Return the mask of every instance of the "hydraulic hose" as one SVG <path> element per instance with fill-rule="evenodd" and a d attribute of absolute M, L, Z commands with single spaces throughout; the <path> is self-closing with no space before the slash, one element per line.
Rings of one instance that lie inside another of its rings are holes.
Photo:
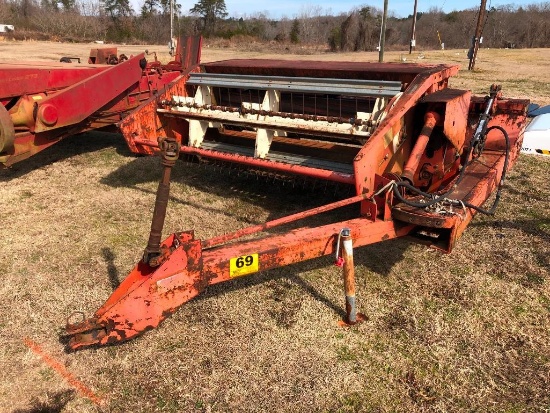
<path fill-rule="evenodd" d="M 434 194 L 427 193 L 413 186 L 407 182 L 396 182 L 393 188 L 394 190 L 394 195 L 402 202 L 410 206 L 418 208 L 423 208 L 428 207 L 434 205 L 443 200 L 448 198 L 454 191 L 456 187 L 462 180 L 464 176 L 465 171 L 467 164 L 461 170 L 458 178 L 456 182 L 453 187 L 446 192 L 434 198 Z M 431 200 L 422 203 L 420 202 L 415 202 L 408 200 L 403 197 L 399 191 L 399 187 L 403 187 L 408 190 L 424 197 Z M 473 151 L 474 146 L 470 146 L 468 154 L 466 159 L 469 159 Z"/>
<path fill-rule="evenodd" d="M 450 190 L 434 198 L 432 194 L 427 193 L 405 182 L 396 182 L 393 188 L 396 198 L 407 205 L 418 208 L 425 208 L 436 204 L 446 199 L 453 193 L 457 186 L 463 179 L 466 168 L 471 164 L 472 160 L 463 167 L 456 182 Z M 485 135 L 494 129 L 501 131 L 505 139 L 506 146 L 505 153 L 505 158 L 501 178 L 499 182 L 495 200 L 491 208 L 487 210 L 467 202 L 461 201 L 456 201 L 467 207 L 487 215 L 494 215 L 496 209 L 500 201 L 501 193 L 509 163 L 510 145 L 509 136 L 505 129 L 497 125 L 489 128 L 485 131 Z M 414 202 L 404 198 L 399 191 L 399 187 L 403 187 L 410 191 L 429 199 L 429 201 L 423 202 Z M 471 145 L 466 159 L 469 159 L 476 145 Z"/>
<path fill-rule="evenodd" d="M 493 126 L 487 129 L 487 133 L 494 129 L 501 131 L 505 139 L 506 145 L 505 158 L 502 172 L 495 198 L 493 204 L 489 210 L 484 209 L 466 202 L 463 203 L 466 207 L 471 208 L 481 213 L 488 215 L 494 215 L 496 209 L 500 201 L 502 188 L 504 184 L 509 163 L 510 147 L 510 143 L 509 136 L 507 132 L 503 127 L 499 126 Z"/>

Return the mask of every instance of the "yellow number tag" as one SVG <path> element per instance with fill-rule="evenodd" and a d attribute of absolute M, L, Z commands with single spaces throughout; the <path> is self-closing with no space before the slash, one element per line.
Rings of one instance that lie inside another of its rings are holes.
<path fill-rule="evenodd" d="M 250 255 L 242 256 L 230 259 L 230 278 L 246 275 L 251 273 L 258 272 L 259 268 L 259 261 L 258 254 L 252 254 Z"/>

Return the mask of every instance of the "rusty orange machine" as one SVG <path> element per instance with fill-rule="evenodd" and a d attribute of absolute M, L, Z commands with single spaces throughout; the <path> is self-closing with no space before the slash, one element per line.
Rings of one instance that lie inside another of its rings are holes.
<path fill-rule="evenodd" d="M 153 93 L 116 113 L 117 123 L 131 151 L 144 154 L 161 154 L 162 178 L 158 188 L 149 241 L 140 261 L 91 319 L 71 320 L 66 329 L 70 350 L 127 341 L 155 327 L 182 305 L 212 285 L 273 268 L 332 254 L 344 273 L 346 324 L 354 324 L 362 319 L 355 302 L 353 248 L 405 236 L 449 253 L 476 213 L 494 213 L 507 170 L 515 163 L 522 142 L 528 100 L 504 99 L 499 86 L 491 86 L 486 97 L 475 97 L 468 91 L 449 88 L 449 78 L 458 72 L 458 66 L 403 64 L 262 60 L 233 60 L 202 64 L 197 62 L 166 74 L 170 78 Z M 269 222 L 205 240 L 195 238 L 193 230 L 175 233 L 161 240 L 169 194 L 171 170 L 180 159 L 189 157 L 233 164 L 261 173 L 321 179 L 352 188 L 353 196 Z M 355 204 L 357 216 L 343 220 L 328 220 L 319 226 L 269 233 L 271 228 Z M 70 117 L 60 97 L 52 109 L 43 103 L 35 104 L 34 123 L 27 121 L 25 133 L 47 131 L 49 123 Z M 89 108 L 74 125 L 101 118 L 101 110 Z M 137 57 L 114 66 L 134 69 L 144 76 Z M 482 206 L 495 191 L 496 196 L 491 207 Z M 16 141 L 3 139 L 13 148 Z M 6 113 L 0 110 L 4 125 Z"/>

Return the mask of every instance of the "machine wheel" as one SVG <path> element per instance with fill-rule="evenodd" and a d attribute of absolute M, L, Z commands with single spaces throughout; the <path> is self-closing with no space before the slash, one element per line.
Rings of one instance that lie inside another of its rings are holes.
<path fill-rule="evenodd" d="M 13 123 L 9 114 L 5 108 L 1 103 L 0 105 L 0 153 L 10 151 L 13 147 L 15 136 L 15 132 Z"/>

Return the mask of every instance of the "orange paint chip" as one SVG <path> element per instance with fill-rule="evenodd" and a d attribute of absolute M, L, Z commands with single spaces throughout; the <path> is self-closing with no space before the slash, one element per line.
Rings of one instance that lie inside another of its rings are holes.
<path fill-rule="evenodd" d="M 24 340 L 25 345 L 36 354 L 41 357 L 44 362 L 58 373 L 73 387 L 80 393 L 97 405 L 101 405 L 104 401 L 99 397 L 93 391 L 66 369 L 64 365 L 45 352 L 41 347 L 41 346 L 29 338 L 25 337 Z"/>

